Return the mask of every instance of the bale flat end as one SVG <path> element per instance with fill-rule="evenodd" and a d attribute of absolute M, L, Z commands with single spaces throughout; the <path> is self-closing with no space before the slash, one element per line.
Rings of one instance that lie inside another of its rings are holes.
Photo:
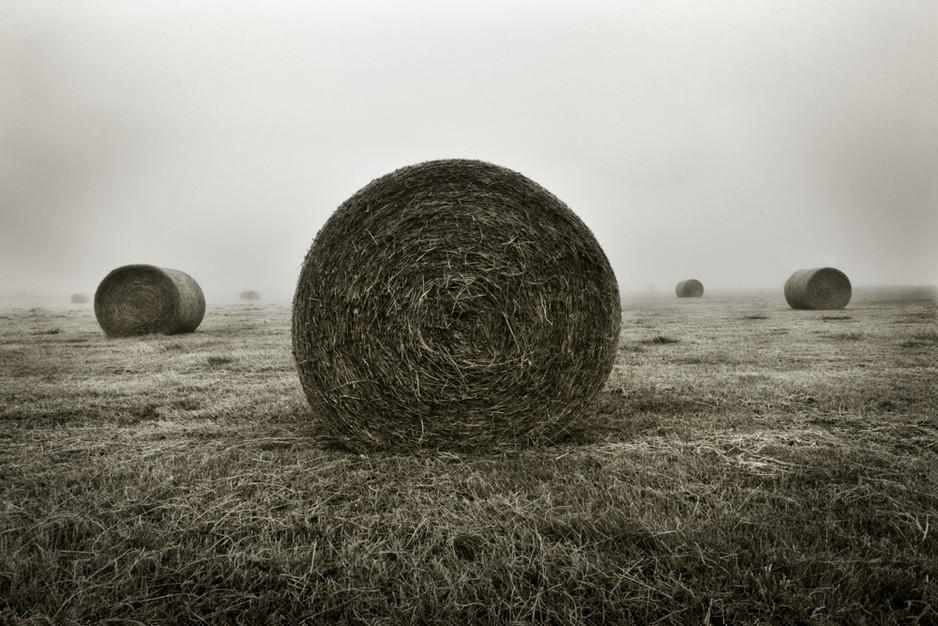
<path fill-rule="evenodd" d="M 443 160 L 404 167 L 370 183 L 343 203 L 320 230 L 304 261 L 293 302 L 293 350 L 302 387 L 318 419 L 329 434 L 354 449 L 475 448 L 542 441 L 560 432 L 580 415 L 608 377 L 617 349 L 621 314 L 616 280 L 606 257 L 587 226 L 560 200 L 521 174 L 481 161 Z"/>
<path fill-rule="evenodd" d="M 180 271 L 144 264 L 132 264 L 113 269 L 99 284 L 94 297 L 94 308 L 98 323 L 107 335 L 113 337 L 124 337 L 155 333 L 170 334 L 193 332 L 201 323 L 205 310 L 204 296 L 197 282 L 190 276 Z"/>
<path fill-rule="evenodd" d="M 784 295 L 789 305 L 794 309 L 809 310 L 835 310 L 845 308 L 852 296 L 852 288 L 849 278 L 841 271 L 832 267 L 820 267 L 816 268 L 796 270 L 789 278 L 784 285 Z"/>

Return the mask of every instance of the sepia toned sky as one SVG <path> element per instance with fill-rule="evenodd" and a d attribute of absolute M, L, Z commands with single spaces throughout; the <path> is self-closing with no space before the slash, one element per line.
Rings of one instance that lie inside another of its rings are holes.
<path fill-rule="evenodd" d="M 699 278 L 707 288 L 780 287 L 796 269 L 832 264 L 846 272 L 855 285 L 935 284 L 938 274 L 938 4 L 932 0 L 711 0 L 577 0 L 346 0 L 340 1 L 182 0 L 0 0 L 0 293 L 91 294 L 109 270 L 128 263 L 150 263 L 189 272 L 212 301 L 252 288 L 272 299 L 290 299 L 305 254 L 317 231 L 340 203 L 369 181 L 407 164 L 452 157 L 483 159 L 522 172 L 561 198 L 592 228 L 612 263 L 623 291 L 668 290 L 684 278 Z"/>

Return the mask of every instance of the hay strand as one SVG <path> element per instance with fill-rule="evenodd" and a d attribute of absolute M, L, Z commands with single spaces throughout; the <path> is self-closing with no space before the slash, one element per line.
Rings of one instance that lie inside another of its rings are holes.
<path fill-rule="evenodd" d="M 617 349 L 621 316 L 617 282 L 607 258 L 587 226 L 560 200 L 522 174 L 481 161 L 441 160 L 405 167 L 371 182 L 344 202 L 319 231 L 304 261 L 293 302 L 293 350 L 302 387 L 323 427 L 334 439 L 352 449 L 474 448 L 544 441 L 563 431 L 597 394 L 611 370 Z"/>
<path fill-rule="evenodd" d="M 695 279 L 687 279 L 679 282 L 676 286 L 675 291 L 677 296 L 681 298 L 694 297 L 702 297 L 704 292 L 704 288 L 701 282 Z"/>
<path fill-rule="evenodd" d="M 784 294 L 787 302 L 793 309 L 820 310 L 843 309 L 851 299 L 852 291 L 851 284 L 847 276 L 840 270 L 830 267 L 815 268 L 798 270 L 791 275 L 784 285 Z"/>
<path fill-rule="evenodd" d="M 108 336 L 121 337 L 153 333 L 172 334 L 192 332 L 199 326 L 205 311 L 204 296 L 197 282 L 189 275 L 181 271 L 142 264 L 121 266 L 111 271 L 98 286 L 94 299 L 95 314 L 99 324 Z"/>

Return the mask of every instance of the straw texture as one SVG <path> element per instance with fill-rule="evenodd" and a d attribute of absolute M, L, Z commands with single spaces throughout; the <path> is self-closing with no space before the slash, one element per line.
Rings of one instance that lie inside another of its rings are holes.
<path fill-rule="evenodd" d="M 201 323 L 205 310 L 204 296 L 197 282 L 189 275 L 181 271 L 142 264 L 123 266 L 111 271 L 98 286 L 94 299 L 95 314 L 99 324 L 108 336 L 121 337 L 153 333 L 174 334 L 194 331 Z"/>
<path fill-rule="evenodd" d="M 822 310 L 843 309 L 851 299 L 852 291 L 851 284 L 847 276 L 840 270 L 830 267 L 797 270 L 791 275 L 784 285 L 784 294 L 787 302 L 793 309 Z"/>
<path fill-rule="evenodd" d="M 691 297 L 702 297 L 704 292 L 704 288 L 701 282 L 695 279 L 687 279 L 679 282 L 676 286 L 675 290 L 677 296 L 682 298 Z"/>
<path fill-rule="evenodd" d="M 555 436 L 581 414 L 606 380 L 616 355 L 621 316 L 617 282 L 605 254 L 585 224 L 560 200 L 521 174 L 481 161 L 441 160 L 405 167 L 373 181 L 343 203 L 320 230 L 303 263 L 293 303 L 293 350 L 302 387 L 322 426 L 336 441 L 352 449 L 473 448 L 543 442 Z"/>

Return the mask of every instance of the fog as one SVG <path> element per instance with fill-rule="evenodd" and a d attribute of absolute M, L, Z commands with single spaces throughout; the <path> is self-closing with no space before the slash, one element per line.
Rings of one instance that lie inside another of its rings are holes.
<path fill-rule="evenodd" d="M 846 272 L 855 285 L 938 283 L 938 4 L 931 0 L 660 1 L 389 1 L 297 2 L 150 0 L 57 1 L 3 0 L 0 4 L 0 294 L 92 293 L 109 270 L 130 263 L 150 263 L 187 272 L 200 283 L 208 300 L 235 298 L 240 290 L 257 289 L 267 298 L 289 299 L 313 236 L 337 206 L 369 181 L 407 164 L 452 157 L 483 159 L 523 173 L 565 201 L 591 227 L 612 263 L 623 292 L 672 288 L 680 279 L 697 278 L 709 288 L 780 287 L 795 269 L 831 264 Z"/>

